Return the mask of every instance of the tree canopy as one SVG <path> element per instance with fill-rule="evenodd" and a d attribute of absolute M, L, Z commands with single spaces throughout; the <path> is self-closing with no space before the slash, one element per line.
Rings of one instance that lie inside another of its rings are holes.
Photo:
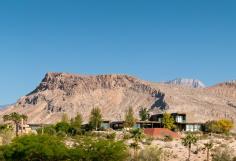
<path fill-rule="evenodd" d="M 214 133 L 229 133 L 231 129 L 232 129 L 234 125 L 232 121 L 230 120 L 224 119 L 220 119 L 222 120 L 214 121 L 208 121 L 205 126 L 206 127 L 206 131 Z"/>
<path fill-rule="evenodd" d="M 141 107 L 140 111 L 139 112 L 139 116 L 141 120 L 142 121 L 147 121 L 149 118 L 150 117 L 148 109 L 146 108 Z"/>
<path fill-rule="evenodd" d="M 15 125 L 15 128 L 16 136 L 20 135 L 19 134 L 19 128 L 21 121 L 26 121 L 28 118 L 26 115 L 17 113 L 15 112 L 13 112 L 13 113 L 5 115 L 3 117 L 4 122 L 8 121 L 12 121 Z"/>
<path fill-rule="evenodd" d="M 100 108 L 96 107 L 94 108 L 93 108 L 90 115 L 89 124 L 92 129 L 98 130 L 101 126 L 102 120 L 102 116 Z"/>
<path fill-rule="evenodd" d="M 129 128 L 134 126 L 136 122 L 136 121 L 132 107 L 129 107 L 129 108 L 126 113 L 125 116 L 125 121 L 124 125 L 125 127 L 129 127 Z"/>
<path fill-rule="evenodd" d="M 170 129 L 171 130 L 175 128 L 176 126 L 175 125 L 175 121 L 173 117 L 172 118 L 171 114 L 167 113 L 164 113 L 163 116 L 162 125 L 163 123 L 164 128 Z"/>

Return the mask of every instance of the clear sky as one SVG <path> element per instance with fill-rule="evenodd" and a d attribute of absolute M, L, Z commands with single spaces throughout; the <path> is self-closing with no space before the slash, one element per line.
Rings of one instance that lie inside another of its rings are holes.
<path fill-rule="evenodd" d="M 51 0 L 10 0 L 0 2 L 0 71 L 1 75 L 0 84 L 0 104 L 14 103 L 20 97 L 33 90 L 39 83 L 47 71 L 52 71 L 87 74 L 125 73 L 133 75 L 145 80 L 158 81 L 169 80 L 178 77 L 196 78 L 201 80 L 209 86 L 222 81 L 236 79 L 236 0 L 230 0 L 136 0 Z"/>

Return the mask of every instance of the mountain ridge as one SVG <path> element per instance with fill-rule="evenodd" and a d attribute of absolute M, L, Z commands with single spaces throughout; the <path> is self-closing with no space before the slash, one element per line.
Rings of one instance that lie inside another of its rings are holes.
<path fill-rule="evenodd" d="M 148 82 L 129 75 L 112 74 L 106 75 L 83 75 L 63 73 L 47 73 L 41 82 L 33 91 L 19 99 L 16 104 L 10 106 L 0 111 L 0 116 L 14 111 L 26 114 L 29 116 L 29 123 L 54 123 L 59 121 L 64 113 L 68 114 L 69 118 L 73 118 L 77 113 L 81 113 L 85 122 L 87 122 L 89 118 L 90 112 L 93 107 L 100 107 L 105 120 L 115 121 L 124 119 L 124 114 L 130 106 L 134 109 L 135 115 L 138 119 L 138 112 L 141 106 L 149 109 L 151 113 L 155 114 L 161 111 L 186 113 L 188 122 L 203 122 L 216 119 L 225 118 L 236 121 L 236 100 L 235 102 L 236 95 L 228 95 L 228 92 L 223 91 L 234 91 L 234 86 L 215 86 L 204 88 L 190 88 L 182 86 L 159 83 Z"/>
<path fill-rule="evenodd" d="M 203 82 L 197 79 L 185 78 L 178 78 L 168 81 L 163 82 L 163 83 L 168 84 L 175 85 L 179 85 L 188 87 L 193 88 L 205 88 L 206 86 Z"/>

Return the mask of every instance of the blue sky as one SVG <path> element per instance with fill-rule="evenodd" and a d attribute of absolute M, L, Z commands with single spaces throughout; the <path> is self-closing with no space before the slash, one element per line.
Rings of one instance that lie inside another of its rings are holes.
<path fill-rule="evenodd" d="M 13 103 L 21 96 L 33 90 L 40 82 L 46 72 L 52 71 L 88 74 L 122 73 L 134 75 L 146 80 L 156 81 L 169 80 L 178 77 L 196 78 L 202 80 L 205 84 L 210 85 L 226 80 L 236 79 L 236 1 L 232 0 L 172 0 L 160 1 L 130 0 L 108 1 L 101 0 L 71 1 L 61 0 L 12 0 L 0 2 L 0 71 L 1 75 L 0 84 L 0 104 Z"/>

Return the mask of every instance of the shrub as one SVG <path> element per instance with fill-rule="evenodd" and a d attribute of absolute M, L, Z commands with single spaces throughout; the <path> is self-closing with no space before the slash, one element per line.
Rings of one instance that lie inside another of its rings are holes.
<path fill-rule="evenodd" d="M 206 131 L 209 132 L 222 134 L 223 133 L 228 134 L 233 127 L 234 126 L 232 121 L 230 120 L 224 119 L 220 119 L 222 120 L 214 121 L 208 121 L 205 126 Z"/>
<path fill-rule="evenodd" d="M 123 131 L 123 139 L 126 140 L 127 140 L 131 138 L 131 134 L 128 132 L 127 131 Z"/>
<path fill-rule="evenodd" d="M 56 124 L 55 129 L 58 133 L 60 131 L 61 132 L 68 133 L 68 132 L 70 128 L 70 124 L 66 122 L 60 122 Z"/>
<path fill-rule="evenodd" d="M 40 134 L 56 135 L 56 131 L 54 126 L 53 125 L 49 125 L 51 126 L 47 126 L 42 128 L 37 129 L 37 133 Z"/>
<path fill-rule="evenodd" d="M 63 143 L 60 140 L 53 136 L 43 135 L 28 135 L 30 136 L 25 136 L 17 138 L 10 144 L 3 147 L 2 146 L 2 151 L 1 151 L 6 161 L 35 161 L 45 160 L 52 161 L 50 160 L 64 161 L 68 159 L 67 153 L 67 149 Z"/>
<path fill-rule="evenodd" d="M 71 153 L 71 160 L 76 161 L 86 160 L 91 161 L 125 161 L 128 155 L 126 146 L 123 142 L 110 140 L 103 139 L 95 140 L 91 138 L 87 137 L 83 138 L 79 138 L 77 146 L 71 150 L 70 155 Z"/>
<path fill-rule="evenodd" d="M 163 141 L 168 142 L 173 141 L 173 137 L 169 135 L 165 135 Z"/>
<path fill-rule="evenodd" d="M 212 161 L 232 161 L 233 157 L 232 159 L 232 154 L 231 150 L 227 147 L 223 147 L 223 148 L 221 147 L 217 147 L 219 148 L 214 149 L 214 153 L 212 155 Z"/>
<path fill-rule="evenodd" d="M 116 137 L 116 133 L 112 132 L 114 133 L 107 134 L 106 138 L 109 139 L 114 140 Z"/>
<path fill-rule="evenodd" d="M 146 137 L 142 143 L 146 145 L 151 145 L 151 144 L 154 139 L 153 137 L 149 136 L 147 137 Z"/>
<path fill-rule="evenodd" d="M 141 161 L 161 161 L 161 157 L 163 152 L 160 148 L 156 147 L 148 147 L 140 151 L 139 155 L 138 156 L 138 160 Z"/>
<path fill-rule="evenodd" d="M 234 126 L 232 121 L 230 120 L 224 119 L 220 119 L 222 120 L 217 121 L 217 124 L 219 128 L 220 128 L 222 133 L 229 133 L 230 131 L 233 127 Z"/>
<path fill-rule="evenodd" d="M 13 129 L 10 127 L 11 128 L 8 127 L 4 128 L 6 127 L 2 127 L 2 129 L 0 131 L 0 135 L 1 143 L 0 144 L 5 145 L 5 144 L 9 144 L 15 136 Z"/>

